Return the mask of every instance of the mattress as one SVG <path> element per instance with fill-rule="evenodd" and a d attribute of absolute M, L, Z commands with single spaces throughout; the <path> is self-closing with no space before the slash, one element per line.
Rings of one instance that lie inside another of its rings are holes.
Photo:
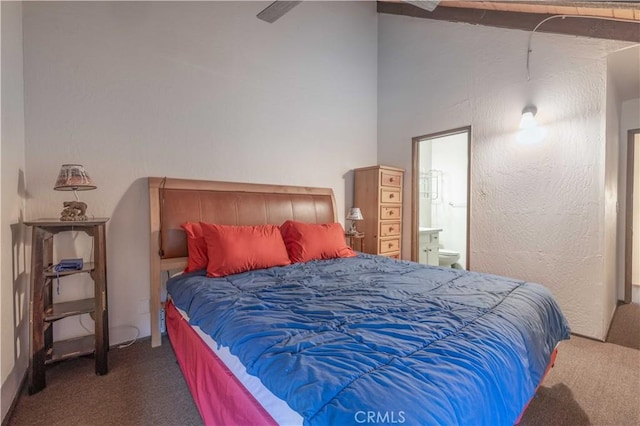
<path fill-rule="evenodd" d="M 168 280 L 167 289 L 175 305 L 188 315 L 190 323 L 212 339 L 218 349 L 224 348 L 278 400 L 284 401 L 307 424 L 359 424 L 363 422 L 421 424 L 513 424 L 534 393 L 544 373 L 556 344 L 569 336 L 569 326 L 549 291 L 541 285 L 496 276 L 393 260 L 384 257 L 361 254 L 355 258 L 315 261 L 255 271 L 219 278 L 207 278 L 203 272 L 187 274 Z"/>

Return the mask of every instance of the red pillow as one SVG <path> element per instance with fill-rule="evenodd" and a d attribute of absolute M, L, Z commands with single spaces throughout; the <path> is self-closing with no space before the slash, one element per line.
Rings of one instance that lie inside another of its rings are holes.
<path fill-rule="evenodd" d="M 277 225 L 235 226 L 208 224 L 200 222 L 204 234 L 208 255 L 207 276 L 218 277 L 234 274 L 246 271 L 271 267 L 289 265 L 290 262 L 285 245 Z"/>
<path fill-rule="evenodd" d="M 186 273 L 204 269 L 206 269 L 208 263 L 207 248 L 200 223 L 196 222 L 187 222 L 181 225 L 187 236 L 188 258 L 188 264 L 184 271 Z"/>
<path fill-rule="evenodd" d="M 344 230 L 340 223 L 313 224 L 287 220 L 280 228 L 291 262 L 295 263 L 300 262 L 305 262 L 316 259 L 327 259 L 352 257 L 356 256 L 355 252 L 346 244 Z"/>

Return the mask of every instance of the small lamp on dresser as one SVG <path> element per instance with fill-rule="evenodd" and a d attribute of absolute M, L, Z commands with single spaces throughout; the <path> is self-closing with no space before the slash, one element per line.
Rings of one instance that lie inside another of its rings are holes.
<path fill-rule="evenodd" d="M 85 221 L 89 219 L 86 214 L 87 204 L 80 201 L 76 191 L 93 190 L 97 187 L 87 173 L 82 165 L 76 164 L 64 164 L 61 167 L 58 177 L 54 186 L 54 190 L 65 191 L 73 191 L 76 199 L 75 201 L 67 201 L 63 202 L 64 209 L 61 212 L 60 221 Z"/>
<path fill-rule="evenodd" d="M 364 219 L 361 212 L 360 208 L 354 207 L 349 210 L 349 214 L 347 215 L 346 219 L 352 221 L 352 224 L 350 228 L 347 232 L 348 235 L 357 235 L 358 233 L 357 229 L 356 228 L 356 221 L 362 220 Z"/>

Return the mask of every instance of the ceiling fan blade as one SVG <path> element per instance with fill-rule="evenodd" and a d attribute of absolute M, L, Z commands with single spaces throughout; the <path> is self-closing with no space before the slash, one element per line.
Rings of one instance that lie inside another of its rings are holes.
<path fill-rule="evenodd" d="M 431 12 L 437 7 L 440 2 L 440 0 L 406 0 L 404 1 L 415 6 L 428 11 Z"/>
<path fill-rule="evenodd" d="M 281 17 L 294 7 L 302 1 L 285 1 L 277 0 L 272 3 L 259 13 L 256 16 L 260 19 L 267 22 L 272 23 Z"/>

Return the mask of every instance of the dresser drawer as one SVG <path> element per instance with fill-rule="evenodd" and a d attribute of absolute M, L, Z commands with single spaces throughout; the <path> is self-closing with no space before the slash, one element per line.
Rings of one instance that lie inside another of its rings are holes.
<path fill-rule="evenodd" d="M 380 219 L 382 220 L 395 219 L 401 219 L 401 207 L 397 206 L 390 207 L 382 206 L 380 208 Z"/>
<path fill-rule="evenodd" d="M 380 191 L 380 203 L 395 203 L 397 204 L 402 202 L 402 194 L 400 189 L 382 187 Z"/>
<path fill-rule="evenodd" d="M 400 188 L 402 185 L 402 173 L 398 172 L 395 172 L 387 170 L 381 170 L 380 183 L 381 186 L 387 186 Z"/>
<path fill-rule="evenodd" d="M 379 231 L 378 235 L 382 238 L 384 237 L 400 235 L 401 233 L 401 221 L 386 221 L 384 222 L 380 222 L 379 227 Z"/>
<path fill-rule="evenodd" d="M 393 252 L 398 252 L 400 249 L 400 237 L 396 238 L 384 239 L 379 240 L 379 253 L 382 254 Z"/>

